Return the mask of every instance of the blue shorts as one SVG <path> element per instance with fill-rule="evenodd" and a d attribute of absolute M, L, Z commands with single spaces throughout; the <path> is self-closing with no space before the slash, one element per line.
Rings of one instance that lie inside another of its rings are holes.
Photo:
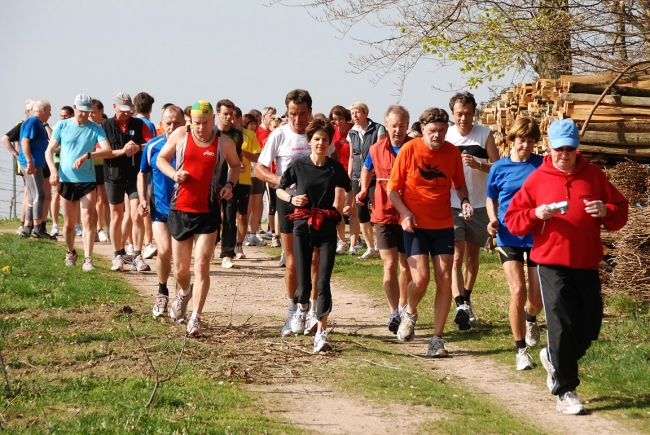
<path fill-rule="evenodd" d="M 154 201 L 150 201 L 150 217 L 152 222 L 158 222 L 167 223 L 168 219 L 168 215 L 158 212 L 155 206 L 155 202 Z"/>
<path fill-rule="evenodd" d="M 454 254 L 454 227 L 442 229 L 414 229 L 414 233 L 403 231 L 404 237 L 405 249 L 407 258 L 416 255 L 429 255 L 433 257 L 437 255 Z"/>

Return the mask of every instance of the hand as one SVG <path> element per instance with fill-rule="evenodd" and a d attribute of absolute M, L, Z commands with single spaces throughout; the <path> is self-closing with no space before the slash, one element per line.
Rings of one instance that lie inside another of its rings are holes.
<path fill-rule="evenodd" d="M 468 154 L 462 154 L 461 156 L 464 165 L 469 167 L 473 169 L 478 169 L 480 166 L 480 164 L 472 155 Z"/>
<path fill-rule="evenodd" d="M 233 197 L 232 186 L 229 182 L 220 190 L 220 199 L 225 200 L 227 201 Z"/>
<path fill-rule="evenodd" d="M 488 223 L 487 228 L 488 234 L 491 236 L 495 236 L 497 233 L 499 226 L 499 221 L 497 220 L 493 220 Z"/>
<path fill-rule="evenodd" d="M 180 184 L 184 182 L 188 176 L 188 172 L 184 170 L 178 170 L 173 174 L 172 179 L 176 182 Z"/>
<path fill-rule="evenodd" d="M 355 199 L 357 204 L 362 206 L 366 204 L 365 203 L 363 200 L 366 196 L 366 190 L 364 189 L 357 194 Z"/>
<path fill-rule="evenodd" d="M 145 217 L 149 215 L 149 208 L 146 201 L 142 200 L 141 199 L 137 209 L 141 217 Z"/>
<path fill-rule="evenodd" d="M 352 208 L 351 206 L 347 205 L 345 205 L 342 211 L 344 215 L 348 216 Z"/>
<path fill-rule="evenodd" d="M 402 223 L 401 223 L 403 230 L 412 233 L 414 232 L 414 227 L 417 227 L 417 224 L 415 218 L 412 214 L 412 213 L 409 212 L 403 215 L 402 216 Z"/>
<path fill-rule="evenodd" d="M 464 201 L 462 205 L 462 209 L 463 217 L 464 220 L 469 221 L 474 219 L 474 209 L 468 201 Z"/>
<path fill-rule="evenodd" d="M 560 211 L 559 209 L 553 210 L 551 210 L 549 206 L 545 204 L 541 205 L 535 209 L 535 214 L 538 219 L 543 220 L 547 220 L 551 218 Z"/>
<path fill-rule="evenodd" d="M 72 164 L 73 169 L 78 169 L 88 160 L 87 158 L 87 154 L 84 154 L 73 162 L 73 166 Z"/>
<path fill-rule="evenodd" d="M 28 175 L 32 175 L 36 172 L 35 170 L 35 166 L 33 162 L 32 161 L 28 161 L 30 162 L 27 162 L 27 173 Z"/>
<path fill-rule="evenodd" d="M 301 207 L 307 205 L 309 201 L 306 194 L 301 195 L 293 196 L 292 200 L 292 204 L 297 207 Z"/>
<path fill-rule="evenodd" d="M 585 207 L 585 211 L 593 217 L 596 218 L 600 218 L 605 217 L 608 213 L 608 209 L 601 200 L 591 201 L 584 200 Z"/>
<path fill-rule="evenodd" d="M 132 140 L 131 140 L 124 145 L 124 148 L 126 155 L 130 157 L 134 155 L 140 150 L 140 146 L 137 144 Z"/>
<path fill-rule="evenodd" d="M 51 172 L 50 178 L 49 178 L 51 186 L 58 186 L 59 184 L 59 177 L 58 172 Z"/>

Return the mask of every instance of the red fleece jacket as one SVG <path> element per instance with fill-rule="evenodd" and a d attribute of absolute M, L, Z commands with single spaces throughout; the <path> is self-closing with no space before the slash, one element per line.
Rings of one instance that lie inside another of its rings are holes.
<path fill-rule="evenodd" d="M 531 259 L 539 264 L 565 266 L 577 269 L 598 269 L 603 253 L 600 232 L 601 223 L 610 231 L 620 230 L 626 223 L 628 216 L 628 201 L 607 179 L 603 171 L 595 165 L 589 163 L 578 152 L 575 169 L 570 173 L 562 172 L 553 166 L 550 155 L 545 157 L 542 165 L 527 178 L 519 192 L 514 196 L 504 217 L 507 227 L 513 235 L 523 236 L 532 231 L 533 235 L 533 246 L 531 252 Z M 535 210 L 538 206 L 567 200 L 570 208 L 564 216 L 559 212 L 545 223 L 536 217 Z M 609 210 L 607 216 L 599 219 L 591 217 L 585 210 L 584 200 L 590 201 L 601 200 Z"/>

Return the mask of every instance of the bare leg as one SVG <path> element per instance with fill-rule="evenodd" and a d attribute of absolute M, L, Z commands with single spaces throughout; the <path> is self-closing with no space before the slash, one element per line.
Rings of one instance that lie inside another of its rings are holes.
<path fill-rule="evenodd" d="M 122 226 L 125 214 L 124 211 L 124 203 L 120 204 L 109 204 L 110 213 L 111 213 L 110 225 L 111 241 L 114 251 L 119 251 L 124 248 L 122 237 Z"/>
<path fill-rule="evenodd" d="M 81 219 L 83 227 L 82 237 L 85 257 L 92 257 L 92 255 L 95 239 L 95 233 L 93 230 L 94 226 L 93 217 L 95 213 L 96 197 L 96 191 L 94 190 L 87 194 L 79 201 L 81 206 Z"/>
<path fill-rule="evenodd" d="M 526 282 L 524 274 L 524 264 L 517 261 L 506 261 L 503 265 L 510 292 L 509 317 L 512 333 L 516 341 L 524 339 L 526 332 L 524 306 L 525 307 L 527 297 L 526 288 Z"/>
<path fill-rule="evenodd" d="M 79 220 L 77 204 L 69 201 L 62 197 L 61 203 L 64 219 L 63 233 L 68 253 L 74 251 L 74 245 L 76 234 L 75 227 L 75 223 Z"/>
<path fill-rule="evenodd" d="M 442 337 L 445 325 L 450 309 L 452 297 L 451 290 L 451 276 L 453 257 L 450 253 L 443 255 L 437 255 L 433 257 L 432 262 L 434 269 L 436 285 L 436 293 L 434 305 L 434 326 L 435 324 L 434 334 L 439 337 Z"/>
<path fill-rule="evenodd" d="M 479 269 L 479 262 L 480 246 L 477 246 L 469 242 L 465 242 L 465 269 L 463 275 L 464 281 L 464 288 L 471 291 L 472 290 L 476 281 Z"/>
<path fill-rule="evenodd" d="M 397 274 L 398 260 L 398 253 L 397 248 L 393 248 L 389 249 L 382 249 L 379 251 L 383 264 L 383 286 L 391 314 L 399 308 L 400 290 Z"/>
<path fill-rule="evenodd" d="M 428 254 L 422 254 L 420 255 L 413 255 L 407 259 L 411 272 L 412 280 L 408 285 L 408 306 L 407 311 L 411 314 L 416 314 L 418 305 L 423 298 L 430 280 L 429 258 Z"/>
<path fill-rule="evenodd" d="M 174 260 L 174 273 L 177 289 L 188 290 L 190 286 L 191 280 L 190 266 L 191 262 L 193 242 L 193 238 L 182 241 L 178 241 L 173 238 L 171 242 Z"/>
<path fill-rule="evenodd" d="M 246 236 L 248 225 L 248 215 L 242 214 L 237 213 L 236 218 L 237 236 L 237 240 L 236 238 L 238 244 L 242 244 Z M 251 234 L 257 234 L 255 233 L 251 232 Z"/>
<path fill-rule="evenodd" d="M 128 202 L 130 202 L 131 217 L 132 227 L 132 233 L 134 249 L 136 251 L 140 251 L 142 250 L 144 234 L 144 221 L 143 217 L 139 215 L 137 208 L 140 199 L 133 199 Z"/>
<path fill-rule="evenodd" d="M 410 269 L 407 260 L 405 253 L 399 253 L 400 272 L 399 279 L 399 307 L 402 307 L 407 304 L 408 299 L 407 295 L 407 291 L 408 285 L 412 280 Z"/>
<path fill-rule="evenodd" d="M 209 234 L 194 235 L 195 244 L 194 255 L 194 276 L 195 278 L 193 292 L 193 311 L 200 315 L 206 301 L 210 283 L 209 269 L 214 245 L 216 240 L 216 231 Z"/>
<path fill-rule="evenodd" d="M 464 296 L 464 278 L 462 268 L 463 264 L 463 260 L 465 256 L 465 241 L 458 241 L 454 243 L 454 254 L 453 258 L 452 279 L 452 294 L 454 298 L 458 296 Z"/>
<path fill-rule="evenodd" d="M 52 186 L 53 191 L 52 195 L 52 199 L 50 207 L 50 211 L 52 218 L 53 224 L 58 224 L 58 218 L 60 210 L 60 199 L 59 190 L 58 186 Z"/>
<path fill-rule="evenodd" d="M 538 274 L 537 273 L 536 267 L 527 267 L 529 287 L 528 288 L 528 300 L 527 309 L 528 313 L 532 316 L 536 316 L 542 310 L 543 306 L 541 291 Z"/>
<path fill-rule="evenodd" d="M 310 295 L 310 299 L 314 300 L 318 298 L 318 287 L 319 271 L 320 259 L 318 247 L 314 247 L 312 255 L 311 271 L 312 289 Z"/>
<path fill-rule="evenodd" d="M 373 226 L 371 222 L 365 222 L 367 223 L 362 223 L 360 224 L 363 235 L 368 249 L 374 249 L 375 245 L 374 244 L 374 235 Z"/>
<path fill-rule="evenodd" d="M 249 206 L 250 228 L 251 233 L 256 235 L 259 233 L 260 225 L 263 209 L 263 205 L 262 194 L 254 194 L 250 196 Z"/>
<path fill-rule="evenodd" d="M 158 251 L 157 262 L 157 275 L 159 283 L 167 283 L 171 272 L 171 236 L 167 224 L 162 222 L 152 222 L 153 237 L 155 238 Z"/>
<path fill-rule="evenodd" d="M 294 242 L 293 233 L 280 233 L 281 239 L 286 258 L 285 279 L 285 284 L 287 292 L 287 296 L 290 300 L 294 298 L 298 285 L 294 254 Z"/>

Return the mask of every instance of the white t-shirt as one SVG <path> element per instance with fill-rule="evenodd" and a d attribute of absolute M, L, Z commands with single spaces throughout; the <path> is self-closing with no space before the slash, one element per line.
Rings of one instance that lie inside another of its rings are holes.
<path fill-rule="evenodd" d="M 287 124 L 276 129 L 270 134 L 264 147 L 258 158 L 258 163 L 270 168 L 274 161 L 277 166 L 276 175 L 282 175 L 290 163 L 297 159 L 311 154 L 311 148 L 308 142 L 306 134 L 298 134 L 291 130 L 290 125 Z M 330 143 L 327 155 L 330 156 L 336 151 L 334 144 Z M 291 195 L 295 195 L 295 185 L 285 190 Z"/>
<path fill-rule="evenodd" d="M 467 136 L 463 136 L 459 133 L 456 125 L 449 127 L 445 140 L 455 145 L 462 154 L 464 152 L 473 156 L 479 162 L 487 163 L 489 158 L 486 149 L 486 142 L 491 130 L 486 127 L 478 125 L 474 125 L 471 132 Z M 482 171 L 463 165 L 466 182 L 469 194 L 469 200 L 472 206 L 476 208 L 482 208 L 486 207 L 487 190 L 487 180 L 488 174 Z M 460 199 L 454 188 L 451 197 L 451 203 L 453 208 L 461 208 Z"/>

